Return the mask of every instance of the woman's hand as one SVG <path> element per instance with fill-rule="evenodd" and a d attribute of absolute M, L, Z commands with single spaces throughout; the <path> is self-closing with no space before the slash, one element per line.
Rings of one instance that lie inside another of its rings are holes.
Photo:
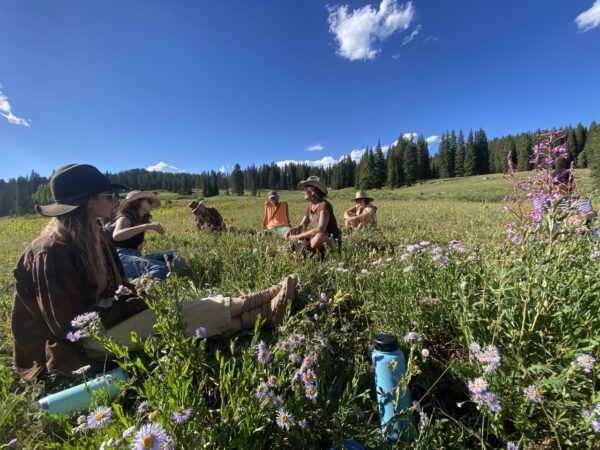
<path fill-rule="evenodd" d="M 147 224 L 148 230 L 151 230 L 156 232 L 162 235 L 163 234 L 165 233 L 164 227 L 159 223 L 157 222 L 155 223 L 151 223 Z"/>

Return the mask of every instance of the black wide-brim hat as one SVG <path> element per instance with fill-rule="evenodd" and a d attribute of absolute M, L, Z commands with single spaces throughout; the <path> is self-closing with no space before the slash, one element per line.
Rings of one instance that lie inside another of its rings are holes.
<path fill-rule="evenodd" d="M 73 211 L 86 202 L 87 199 L 101 192 L 117 190 L 130 190 L 124 185 L 111 183 L 109 179 L 95 167 L 87 164 L 68 164 L 55 171 L 50 180 L 50 189 L 54 200 L 54 204 L 48 205 L 35 205 L 35 209 L 39 214 L 49 217 L 54 217 L 63 215 Z"/>

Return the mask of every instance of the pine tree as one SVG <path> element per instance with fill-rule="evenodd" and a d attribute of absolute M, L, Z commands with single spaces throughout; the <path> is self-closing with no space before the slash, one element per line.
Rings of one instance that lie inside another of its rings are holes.
<path fill-rule="evenodd" d="M 464 176 L 471 176 L 476 175 L 477 171 L 477 158 L 473 133 L 471 129 L 468 135 L 467 142 L 465 147 L 464 166 L 463 170 Z"/>
<path fill-rule="evenodd" d="M 380 141 L 375 149 L 373 162 L 374 170 L 374 178 L 373 183 L 375 188 L 380 188 L 384 186 L 386 181 L 386 163 L 381 146 Z"/>
<path fill-rule="evenodd" d="M 411 184 L 418 179 L 418 158 L 417 147 L 415 143 L 411 141 L 408 143 L 404 153 L 403 160 L 403 167 L 405 178 L 407 183 Z"/>
<path fill-rule="evenodd" d="M 597 187 L 600 187 L 600 125 L 594 121 L 589 127 L 584 151 L 587 158 L 588 166 L 591 170 L 591 176 L 595 179 Z"/>
<path fill-rule="evenodd" d="M 451 172 L 450 159 L 450 155 L 448 137 L 445 131 L 442 136 L 438 150 L 438 155 L 437 168 L 439 172 L 439 178 L 448 178 L 452 176 Z"/>
<path fill-rule="evenodd" d="M 449 165 L 449 169 L 450 177 L 456 177 L 456 161 L 457 141 L 456 134 L 454 128 L 449 135 L 448 142 L 448 149 L 449 159 L 448 157 Z"/>
<path fill-rule="evenodd" d="M 231 174 L 231 187 L 234 194 L 239 195 L 244 195 L 244 184 L 243 175 L 239 164 L 236 163 L 233 170 Z"/>
<path fill-rule="evenodd" d="M 458 134 L 457 143 L 455 163 L 455 176 L 460 177 L 464 176 L 464 170 L 465 148 L 464 135 L 462 129 L 460 129 Z"/>
<path fill-rule="evenodd" d="M 531 136 L 527 133 L 522 133 L 516 136 L 515 141 L 516 152 L 517 160 L 517 168 L 522 171 L 527 171 L 531 169 L 532 150 L 533 146 Z"/>
<path fill-rule="evenodd" d="M 487 137 L 483 129 L 481 129 L 475 133 L 475 144 L 477 172 L 479 174 L 484 174 L 489 173 L 489 151 Z"/>
<path fill-rule="evenodd" d="M 420 135 L 417 141 L 418 167 L 418 179 L 424 180 L 430 178 L 430 159 L 428 147 L 428 144 L 423 135 Z"/>

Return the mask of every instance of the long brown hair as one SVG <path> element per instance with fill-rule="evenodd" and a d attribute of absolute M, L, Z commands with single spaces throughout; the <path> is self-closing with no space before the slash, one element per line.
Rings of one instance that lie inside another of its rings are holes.
<path fill-rule="evenodd" d="M 147 199 L 142 198 L 130 202 L 122 201 L 119 207 L 119 215 L 123 215 L 127 217 L 131 222 L 131 226 L 136 226 L 142 224 L 149 223 L 152 217 L 149 213 L 144 215 L 140 217 L 139 212 L 140 206 L 142 201 Z"/>
<path fill-rule="evenodd" d="M 99 285 L 105 283 L 108 275 L 108 268 L 104 249 L 107 244 L 107 239 L 101 228 L 96 222 L 88 213 L 87 202 L 71 212 L 52 218 L 41 234 L 54 240 L 74 245 L 78 251 L 89 278 L 94 281 Z"/>

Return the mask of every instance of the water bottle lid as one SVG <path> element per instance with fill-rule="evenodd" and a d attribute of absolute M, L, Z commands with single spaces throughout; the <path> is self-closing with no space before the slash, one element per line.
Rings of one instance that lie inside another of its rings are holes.
<path fill-rule="evenodd" d="M 396 336 L 387 334 L 377 334 L 374 338 L 374 345 L 376 350 L 387 352 L 392 352 L 398 350 L 398 340 Z"/>

